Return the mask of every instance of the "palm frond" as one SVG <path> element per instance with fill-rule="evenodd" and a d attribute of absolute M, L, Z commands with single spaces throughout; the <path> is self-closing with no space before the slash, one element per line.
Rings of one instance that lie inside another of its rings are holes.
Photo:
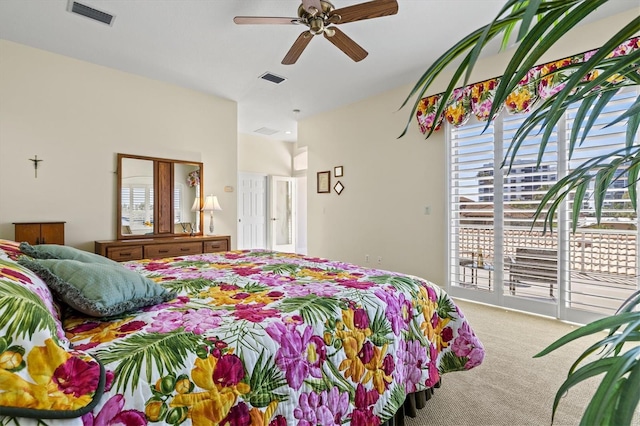
<path fill-rule="evenodd" d="M 572 226 L 574 231 L 577 227 L 580 209 L 575 204 L 582 206 L 586 193 L 586 188 L 592 180 L 596 183 L 594 193 L 596 213 L 596 218 L 599 223 L 602 213 L 602 207 L 605 199 L 604 195 L 608 184 L 617 180 L 625 173 L 629 173 L 630 177 L 637 177 L 640 166 L 640 145 L 629 148 L 625 147 L 588 159 L 550 187 L 541 200 L 534 214 L 534 221 L 543 216 L 545 209 L 549 209 L 544 220 L 544 231 L 553 229 L 553 222 L 555 213 L 564 199 L 576 190 L 573 200 L 574 205 Z M 635 186 L 637 179 L 629 180 L 629 186 Z"/>
<path fill-rule="evenodd" d="M 46 329 L 49 331 L 53 338 L 57 340 L 57 327 L 51 313 L 38 295 L 28 288 L 23 285 L 14 283 L 14 282 L 0 279 L 0 329 L 6 328 L 6 334 L 10 336 L 27 337 L 30 339 L 37 330 Z"/>
<path fill-rule="evenodd" d="M 617 314 L 598 320 L 579 328 L 555 341 L 533 357 L 543 356 L 579 338 L 608 330 L 608 334 L 585 350 L 570 368 L 567 378 L 558 390 L 554 401 L 553 412 L 554 416 L 562 396 L 572 387 L 592 377 L 605 374 L 594 394 L 583 415 L 581 424 L 630 425 L 636 408 L 640 400 L 637 390 L 640 382 L 640 346 L 636 346 L 623 352 L 624 343 L 640 341 L 640 312 L 635 311 L 640 303 L 640 289 L 629 297 Z M 600 352 L 597 359 L 586 364 L 580 365 L 586 358 L 598 351 Z"/>
<path fill-rule="evenodd" d="M 406 392 L 404 384 L 398 384 L 392 389 L 391 394 L 389 399 L 382 409 L 380 416 L 381 420 L 384 422 L 394 417 L 395 415 L 405 402 L 406 396 Z"/>
<path fill-rule="evenodd" d="M 269 288 L 269 286 L 264 285 L 257 282 L 250 282 L 243 287 L 243 291 L 249 293 L 257 293 L 267 291 Z"/>
<path fill-rule="evenodd" d="M 134 389 L 139 385 L 141 372 L 144 368 L 146 382 L 151 383 L 154 365 L 159 376 L 163 376 L 165 371 L 174 371 L 185 366 L 185 361 L 189 355 L 195 353 L 197 348 L 203 344 L 202 337 L 179 329 L 169 333 L 159 333 L 135 334 L 115 343 L 107 350 L 99 350 L 95 356 L 105 365 L 118 363 L 114 370 L 116 389 L 121 390 L 126 388 Z"/>
<path fill-rule="evenodd" d="M 279 264 L 273 264 L 264 266 L 262 269 L 264 271 L 272 272 L 279 275 L 288 275 L 292 276 L 296 274 L 301 268 L 299 265 L 295 264 L 285 263 Z"/>
<path fill-rule="evenodd" d="M 292 313 L 298 311 L 303 318 L 308 323 L 324 323 L 327 319 L 332 318 L 340 312 L 340 301 L 332 297 L 320 297 L 313 294 L 304 296 L 288 298 L 281 300 L 278 309 L 286 313 Z"/>
<path fill-rule="evenodd" d="M 370 329 L 372 334 L 369 338 L 373 344 L 380 347 L 385 344 L 389 344 L 393 342 L 393 339 L 389 337 L 392 333 L 391 325 L 384 312 L 382 311 L 377 311 L 373 319 L 370 323 Z"/>
<path fill-rule="evenodd" d="M 287 382 L 284 376 L 275 363 L 270 355 L 263 363 L 263 358 L 265 353 L 263 349 L 260 354 L 249 379 L 250 392 L 246 397 L 254 407 L 262 408 L 268 406 L 273 400 L 281 402 L 288 399 L 287 393 L 281 394 L 274 392 L 279 388 L 286 386 Z"/>
<path fill-rule="evenodd" d="M 438 298 L 436 311 L 439 317 L 445 319 L 449 318 L 450 319 L 454 319 L 457 312 L 456 308 L 451 299 L 443 292 L 439 296 Z"/>
<path fill-rule="evenodd" d="M 382 275 L 378 276 L 374 276 L 369 278 L 369 280 L 377 284 L 384 285 L 390 285 L 399 291 L 408 294 L 414 295 L 418 292 L 420 287 L 423 285 L 422 282 L 407 276 L 387 275 Z"/>
<path fill-rule="evenodd" d="M 261 325 L 245 320 L 240 320 L 224 324 L 224 323 L 215 330 L 218 332 L 220 338 L 226 342 L 229 346 L 237 348 L 240 354 L 244 353 L 245 349 L 250 352 L 256 353 L 261 350 L 261 344 L 260 344 L 263 328 Z"/>
<path fill-rule="evenodd" d="M 196 259 L 194 260 L 183 260 L 172 263 L 173 266 L 182 268 L 193 267 L 200 269 L 200 268 L 207 267 L 211 264 L 211 262 L 203 260 Z"/>
<path fill-rule="evenodd" d="M 188 279 L 168 281 L 162 282 L 162 286 L 171 291 L 175 292 L 179 294 L 190 294 L 197 293 L 213 285 L 212 281 L 207 279 L 201 278 L 197 278 L 193 279 Z"/>
<path fill-rule="evenodd" d="M 439 372 L 442 374 L 449 372 L 457 371 L 461 371 L 465 370 L 465 366 L 468 361 L 468 357 L 460 357 L 456 356 L 453 352 L 449 351 L 444 354 L 441 359 L 439 367 Z"/>

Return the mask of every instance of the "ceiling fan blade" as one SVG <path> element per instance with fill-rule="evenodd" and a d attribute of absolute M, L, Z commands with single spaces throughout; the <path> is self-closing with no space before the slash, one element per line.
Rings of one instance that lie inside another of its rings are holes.
<path fill-rule="evenodd" d="M 284 65 L 290 65 L 295 63 L 311 40 L 313 36 L 309 31 L 305 31 L 300 34 L 287 53 L 281 63 Z"/>
<path fill-rule="evenodd" d="M 322 11 L 322 7 L 321 2 L 320 0 L 302 0 L 302 4 L 304 8 L 309 14 L 314 15 L 321 11 Z"/>
<path fill-rule="evenodd" d="M 359 45 L 335 26 L 330 27 L 330 29 L 334 34 L 331 36 L 328 35 L 328 31 L 325 30 L 324 37 L 341 50 L 353 60 L 356 62 L 360 61 L 368 55 L 368 52 Z"/>
<path fill-rule="evenodd" d="M 266 17 L 244 16 L 237 16 L 233 18 L 235 24 L 300 24 L 300 18 L 295 17 Z"/>
<path fill-rule="evenodd" d="M 358 4 L 334 10 L 328 17 L 339 15 L 340 19 L 333 23 L 339 24 L 356 21 L 380 17 L 392 15 L 396 14 L 398 11 L 398 4 L 396 0 L 375 0 Z"/>

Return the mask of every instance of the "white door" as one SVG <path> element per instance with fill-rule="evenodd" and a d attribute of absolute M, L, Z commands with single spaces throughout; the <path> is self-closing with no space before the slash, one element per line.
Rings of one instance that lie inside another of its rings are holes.
<path fill-rule="evenodd" d="M 295 179 L 290 177 L 270 176 L 270 241 L 272 250 L 284 252 L 295 252 L 296 249 L 295 244 L 296 240 L 295 235 Z"/>
<path fill-rule="evenodd" d="M 248 173 L 240 173 L 238 181 L 239 182 L 238 207 L 238 249 L 245 249 L 256 248 L 263 249 L 267 249 L 267 211 L 266 207 L 267 203 L 267 175 Z"/>

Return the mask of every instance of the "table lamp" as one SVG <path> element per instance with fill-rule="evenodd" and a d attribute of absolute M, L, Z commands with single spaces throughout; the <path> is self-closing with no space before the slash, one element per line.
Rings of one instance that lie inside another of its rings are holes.
<path fill-rule="evenodd" d="M 206 212 L 210 212 L 210 216 L 209 235 L 213 235 L 214 230 L 213 217 L 213 211 L 221 211 L 222 209 L 218 201 L 217 196 L 211 195 L 206 196 L 205 203 L 202 211 Z"/>

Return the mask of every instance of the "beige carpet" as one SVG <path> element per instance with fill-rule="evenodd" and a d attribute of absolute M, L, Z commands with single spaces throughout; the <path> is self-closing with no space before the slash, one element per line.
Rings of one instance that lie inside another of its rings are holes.
<path fill-rule="evenodd" d="M 457 301 L 472 327 L 485 346 L 486 356 L 482 365 L 469 371 L 444 374 L 442 386 L 414 419 L 406 418 L 406 426 L 447 425 L 507 425 L 511 426 L 528 425 L 550 425 L 552 406 L 556 391 L 564 380 L 568 369 L 581 352 L 598 339 L 592 338 L 574 342 L 544 357 L 533 359 L 533 355 L 555 340 L 577 327 L 554 320 L 464 301 Z M 561 401 L 554 425 L 578 425 L 586 404 L 590 399 L 598 381 L 592 381 L 586 385 L 572 389 Z"/>

